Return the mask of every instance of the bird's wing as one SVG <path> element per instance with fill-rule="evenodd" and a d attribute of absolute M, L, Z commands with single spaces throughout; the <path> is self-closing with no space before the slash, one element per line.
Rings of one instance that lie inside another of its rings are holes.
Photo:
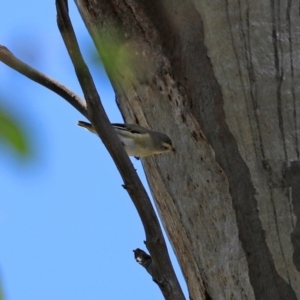
<path fill-rule="evenodd" d="M 149 133 L 149 130 L 145 128 L 135 124 L 127 124 L 113 123 L 115 124 L 111 124 L 118 130 L 123 131 L 128 131 L 134 134 L 135 133 Z"/>

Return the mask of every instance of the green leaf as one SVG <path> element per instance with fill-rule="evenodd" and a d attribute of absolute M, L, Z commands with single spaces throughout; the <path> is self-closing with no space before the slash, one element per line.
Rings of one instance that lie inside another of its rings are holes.
<path fill-rule="evenodd" d="M 19 125 L 16 120 L 1 108 L 0 109 L 0 142 L 2 142 L 6 144 L 16 152 L 19 156 L 24 157 L 28 156 L 30 151 L 29 150 L 29 146 L 26 138 L 24 133 L 22 129 Z"/>

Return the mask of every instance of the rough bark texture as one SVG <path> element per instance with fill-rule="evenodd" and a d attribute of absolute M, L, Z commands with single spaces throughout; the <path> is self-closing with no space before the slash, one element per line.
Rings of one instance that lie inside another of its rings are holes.
<path fill-rule="evenodd" d="M 186 279 L 191 299 L 300 299 L 300 166 L 299 157 L 300 121 L 299 80 L 300 74 L 299 3 L 289 0 L 252 1 L 228 0 L 168 0 L 160 1 L 138 0 L 75 0 L 80 12 L 97 45 L 101 55 L 105 56 L 99 36 L 118 35 L 117 45 L 119 53 L 130 52 L 128 62 L 130 69 L 121 64 L 106 65 L 122 111 L 127 121 L 164 132 L 172 138 L 176 149 L 176 154 L 161 155 L 144 159 L 143 163 L 157 207 Z"/>

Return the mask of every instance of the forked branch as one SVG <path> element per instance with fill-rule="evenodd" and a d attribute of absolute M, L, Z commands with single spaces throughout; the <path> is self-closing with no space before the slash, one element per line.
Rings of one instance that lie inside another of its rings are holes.
<path fill-rule="evenodd" d="M 57 18 L 58 26 L 73 64 L 79 81 L 85 96 L 89 118 L 97 132 L 113 159 L 124 181 L 126 189 L 130 196 L 138 212 L 143 224 L 145 230 L 147 246 L 156 267 L 158 275 L 155 279 L 166 299 L 184 299 L 184 297 L 171 263 L 164 238 L 155 212 L 148 196 L 120 141 L 109 122 L 103 107 L 89 71 L 82 57 L 68 13 L 67 0 L 56 0 L 57 12 L 58 14 Z"/>
<path fill-rule="evenodd" d="M 49 77 L 33 68 L 14 56 L 4 45 L 0 45 L 0 61 L 1 61 L 8 66 L 22 74 L 32 80 L 38 83 L 54 92 L 63 98 L 71 104 L 75 108 L 86 117 L 88 118 L 85 101 L 66 87 L 57 81 Z"/>

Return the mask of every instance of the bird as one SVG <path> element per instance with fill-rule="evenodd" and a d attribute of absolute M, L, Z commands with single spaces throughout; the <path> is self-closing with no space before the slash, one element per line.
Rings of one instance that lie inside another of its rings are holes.
<path fill-rule="evenodd" d="M 151 130 L 140 126 L 135 124 L 131 124 L 111 123 L 121 141 L 123 145 L 128 156 L 133 156 L 139 159 L 140 158 L 148 156 L 155 154 L 166 153 L 166 152 L 175 151 L 171 139 L 167 135 L 160 132 Z M 77 125 L 86 129 L 96 134 L 96 132 L 91 123 L 83 121 L 78 121 Z"/>

